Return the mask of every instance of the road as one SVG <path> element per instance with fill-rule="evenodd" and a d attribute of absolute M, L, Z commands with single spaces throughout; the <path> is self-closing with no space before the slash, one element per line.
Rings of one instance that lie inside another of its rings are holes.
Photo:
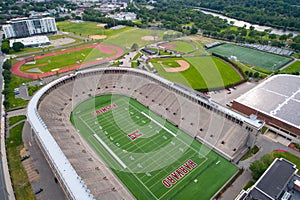
<path fill-rule="evenodd" d="M 24 126 L 23 131 L 22 138 L 25 145 L 28 153 L 30 154 L 30 158 L 33 165 L 32 172 L 38 172 L 38 178 L 35 179 L 30 181 L 34 192 L 36 190 L 41 187 L 44 191 L 35 196 L 37 200 L 63 200 L 67 199 L 62 189 L 58 183 L 56 183 L 54 174 L 52 173 L 51 169 L 46 160 L 36 141 L 35 137 L 28 122 L 26 122 Z"/>
<path fill-rule="evenodd" d="M 7 189 L 6 191 L 6 186 L 4 178 L 2 162 L 2 156 L 0 153 L 0 199 L 3 200 L 7 200 L 8 198 Z M 3 33 L 4 32 L 0 31 L 0 94 L 2 94 L 2 87 L 3 81 L 2 72 L 2 68 L 4 57 L 1 50 L 2 41 L 2 37 Z M 3 111 L 2 110 L 0 105 L 0 110 L 1 116 Z M 2 95 L 0 95 L 0 102 L 2 102 Z M 5 127 L 1 127 L 1 129 L 3 128 Z"/>

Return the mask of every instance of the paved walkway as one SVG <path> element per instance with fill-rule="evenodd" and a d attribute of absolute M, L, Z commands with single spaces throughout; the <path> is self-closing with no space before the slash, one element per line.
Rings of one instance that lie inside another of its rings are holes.
<path fill-rule="evenodd" d="M 294 154 L 300 157 L 300 152 L 298 152 L 278 142 L 274 142 L 273 140 L 269 138 L 264 135 L 259 135 L 257 139 L 256 144 L 260 149 L 258 153 L 244 161 L 240 161 L 238 165 L 241 169 L 242 168 L 246 169 L 243 173 L 233 184 L 233 185 L 226 190 L 220 199 L 225 200 L 231 200 L 235 198 L 249 181 L 252 180 L 252 175 L 250 169 L 249 171 L 249 167 L 254 160 L 259 160 L 263 155 L 272 153 L 273 150 L 282 149 Z"/>
<path fill-rule="evenodd" d="M 242 161 L 240 161 L 238 165 L 241 167 L 245 168 L 243 169 L 249 168 L 250 164 L 256 160 L 259 160 L 263 155 L 272 153 L 273 149 L 274 150 L 280 149 L 285 150 L 298 156 L 299 158 L 300 156 L 300 152 L 298 152 L 278 142 L 275 142 L 269 138 L 263 135 L 259 135 L 257 140 L 257 144 L 256 145 L 260 148 L 259 152 L 252 157 L 246 160 Z"/>
<path fill-rule="evenodd" d="M 247 183 L 251 180 L 252 180 L 252 176 L 251 171 L 247 170 L 245 170 L 236 180 L 222 195 L 219 199 L 222 200 L 233 200 L 240 192 Z"/>
<path fill-rule="evenodd" d="M 19 121 L 11 126 L 9 126 L 8 130 L 9 128 L 9 130 L 22 123 L 27 120 L 25 119 L 20 121 Z"/>
<path fill-rule="evenodd" d="M 7 118 L 8 118 L 21 115 L 26 115 L 26 113 L 27 109 L 25 107 L 24 109 L 20 109 L 8 112 L 7 113 Z"/>

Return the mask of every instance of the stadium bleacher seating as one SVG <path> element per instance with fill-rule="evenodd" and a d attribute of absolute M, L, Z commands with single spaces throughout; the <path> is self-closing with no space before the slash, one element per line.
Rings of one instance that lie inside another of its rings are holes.
<path fill-rule="evenodd" d="M 109 199 L 112 197 L 122 197 L 126 199 L 131 199 L 131 195 L 128 192 L 114 177 L 112 173 L 90 148 L 70 122 L 70 114 L 75 107 L 80 103 L 92 97 L 110 93 L 121 94 L 134 98 L 155 112 L 176 125 L 181 129 L 185 131 L 192 136 L 200 138 L 226 154 L 233 158 L 244 148 L 248 136 L 243 127 L 225 118 L 224 116 L 212 111 L 185 97 L 173 91 L 168 89 L 155 80 L 130 73 L 120 74 L 116 73 L 96 74 L 98 73 L 78 77 L 72 81 L 68 81 L 46 94 L 40 102 L 38 109 L 39 113 L 46 124 L 49 130 L 79 175 L 84 181 L 96 199 Z"/>

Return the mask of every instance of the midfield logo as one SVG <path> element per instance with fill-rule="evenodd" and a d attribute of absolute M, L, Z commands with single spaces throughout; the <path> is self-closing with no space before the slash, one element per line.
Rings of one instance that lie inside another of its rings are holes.
<path fill-rule="evenodd" d="M 127 135 L 127 136 L 133 141 L 139 137 L 141 137 L 143 135 L 139 130 L 135 130 L 135 131 Z"/>
<path fill-rule="evenodd" d="M 116 104 L 112 104 L 110 105 L 109 105 L 105 107 L 104 107 L 92 112 L 91 114 L 95 117 L 95 116 L 106 112 L 118 106 Z"/>

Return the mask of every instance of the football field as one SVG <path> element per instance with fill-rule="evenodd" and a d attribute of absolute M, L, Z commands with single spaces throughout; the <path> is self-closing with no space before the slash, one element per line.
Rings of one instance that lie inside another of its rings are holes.
<path fill-rule="evenodd" d="M 151 111 L 146 107 L 133 99 L 122 95 L 103 95 L 86 101 L 78 105 L 73 111 L 71 115 L 71 121 L 83 137 L 105 162 L 129 190 L 137 199 L 209 199 L 238 171 L 237 167 L 190 136 L 162 118 Z"/>
<path fill-rule="evenodd" d="M 224 44 L 214 47 L 213 47 L 207 50 L 209 52 L 218 54 L 222 56 L 228 57 L 233 56 L 237 57 L 238 60 L 244 63 L 248 64 L 262 68 L 269 70 L 275 70 L 279 69 L 291 61 L 292 59 L 287 57 L 257 50 L 232 44 Z"/>

